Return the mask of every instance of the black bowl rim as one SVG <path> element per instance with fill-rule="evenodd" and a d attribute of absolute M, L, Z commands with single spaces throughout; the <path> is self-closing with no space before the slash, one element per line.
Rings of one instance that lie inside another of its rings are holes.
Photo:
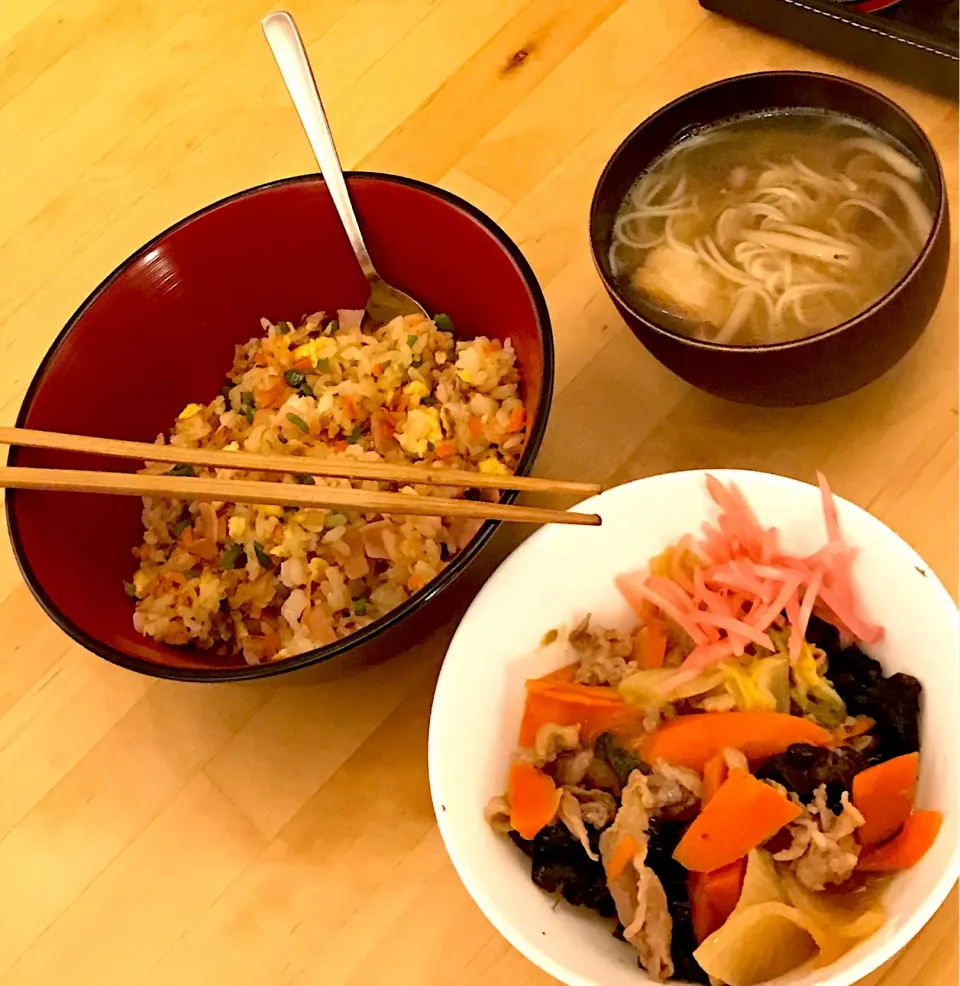
<path fill-rule="evenodd" d="M 621 307 L 657 334 L 695 349 L 714 353 L 746 355 L 788 351 L 815 344 L 839 334 L 874 316 L 906 288 L 929 257 L 940 234 L 948 208 L 945 180 L 939 156 L 922 127 L 903 107 L 873 88 L 829 73 L 789 70 L 777 70 L 736 75 L 719 80 L 686 92 L 663 106 L 647 117 L 622 140 L 606 164 L 594 190 L 589 213 L 589 233 L 593 263 L 606 289 Z M 938 196 L 937 207 L 930 233 L 912 265 L 890 288 L 867 308 L 841 323 L 812 335 L 784 342 L 750 346 L 723 344 L 691 338 L 671 331 L 635 309 L 623 296 L 619 289 L 607 275 L 599 255 L 598 245 L 594 233 L 594 221 L 602 191 L 612 168 L 635 138 L 653 122 L 688 100 L 709 91 L 744 81 L 788 77 L 807 79 L 826 79 L 856 90 L 884 104 L 911 126 L 927 149 L 935 166 L 934 170 L 924 169 L 934 185 Z"/>
<path fill-rule="evenodd" d="M 486 521 L 465 549 L 438 575 L 412 597 L 371 624 L 331 644 L 279 661 L 242 667 L 218 668 L 213 662 L 208 668 L 173 668 L 129 655 L 89 635 L 61 612 L 43 588 L 27 559 L 13 507 L 17 493 L 8 489 L 5 508 L 8 531 L 21 574 L 44 611 L 70 637 L 95 654 L 122 667 L 157 678 L 198 682 L 225 682 L 268 677 L 327 661 L 378 637 L 400 621 L 413 616 L 455 580 L 464 571 L 490 539 L 500 522 Z M 534 306 L 538 324 L 543 364 L 540 396 L 517 474 L 529 474 L 545 433 L 554 386 L 555 356 L 550 318 L 543 292 L 533 271 L 520 249 L 498 224 L 475 206 L 448 190 L 408 177 L 369 171 L 348 171 L 345 178 L 391 183 L 414 189 L 440 199 L 460 211 L 492 235 L 516 266 Z M 92 291 L 71 316 L 46 353 L 27 390 L 16 421 L 17 427 L 23 427 L 37 390 L 51 362 L 80 318 L 123 272 L 166 237 L 210 213 L 242 199 L 281 187 L 324 183 L 320 174 L 310 173 L 275 180 L 240 190 L 201 208 L 161 231 L 119 264 Z M 15 467 L 20 450 L 15 445 L 9 449 L 8 464 Z M 501 499 L 508 504 L 516 499 L 517 491 L 507 491 Z"/>

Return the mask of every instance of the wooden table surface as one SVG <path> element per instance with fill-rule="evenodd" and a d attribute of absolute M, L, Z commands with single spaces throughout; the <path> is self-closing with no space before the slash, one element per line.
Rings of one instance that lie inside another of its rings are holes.
<path fill-rule="evenodd" d="M 531 986 L 554 982 L 506 945 L 467 896 L 444 852 L 429 800 L 425 753 L 430 694 L 445 646 L 465 599 L 452 600 L 449 624 L 417 648 L 375 668 L 339 663 L 257 684 L 212 686 L 156 681 L 113 667 L 70 641 L 44 616 L 21 581 L 4 534 L 0 584 L 0 986 L 271 986 L 276 985 Z M 865 81 L 893 97 L 919 120 L 942 156 L 957 217 L 957 106 L 705 14 L 694 0 L 297 0 L 293 3 L 346 166 L 397 172 L 438 184 L 467 198 L 500 222 L 529 258 L 546 293 L 554 324 L 558 361 L 554 406 L 540 461 L 544 473 L 617 482 L 667 470 L 720 465 L 768 470 L 808 480 L 821 468 L 838 492 L 874 512 L 923 554 L 953 594 L 957 593 L 957 272 L 953 266 L 940 307 L 920 343 L 886 378 L 848 398 L 810 409 L 764 411 L 729 405 L 692 390 L 650 358 L 618 319 L 591 265 L 585 226 L 589 200 L 601 167 L 621 138 L 649 113 L 688 89 L 737 72 L 779 68 L 821 69 Z M 259 27 L 268 0 L 5 0 L 0 7 L 0 421 L 11 424 L 36 366 L 73 309 L 118 262 L 161 229 L 212 200 L 260 182 L 314 169 L 312 158 Z M 943 986 L 957 982 L 957 891 L 907 950 L 867 982 Z M 465 589 L 473 591 L 519 535 L 502 531 Z"/>

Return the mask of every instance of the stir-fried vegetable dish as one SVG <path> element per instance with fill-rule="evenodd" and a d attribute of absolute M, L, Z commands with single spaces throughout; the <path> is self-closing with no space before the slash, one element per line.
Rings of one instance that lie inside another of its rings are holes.
<path fill-rule="evenodd" d="M 909 674 L 885 675 L 880 663 L 861 650 L 884 635 L 861 609 L 853 576 L 854 551 L 844 542 L 832 494 L 820 476 L 827 543 L 803 558 L 783 551 L 778 530 L 762 526 L 736 486 L 707 478 L 717 517 L 652 560 L 647 570 L 620 575 L 615 585 L 637 616 L 630 633 L 595 625 L 589 615 L 572 626 L 551 630 L 542 640 L 559 667 L 527 683 L 523 715 L 505 792 L 489 801 L 486 818 L 531 858 L 531 876 L 537 887 L 617 921 L 613 933 L 636 951 L 638 963 L 654 978 L 743 986 L 764 982 L 800 966 L 828 964 L 883 925 L 882 893 L 891 873 L 915 865 L 937 839 L 941 816 L 914 804 L 919 770 L 921 684 Z"/>

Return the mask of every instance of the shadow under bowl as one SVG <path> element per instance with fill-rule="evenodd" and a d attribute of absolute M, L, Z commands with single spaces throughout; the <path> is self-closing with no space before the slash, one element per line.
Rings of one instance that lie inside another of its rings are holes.
<path fill-rule="evenodd" d="M 315 311 L 363 307 L 369 292 L 321 177 L 308 174 L 239 192 L 194 214 L 160 234 L 111 273 L 73 315 L 45 357 L 30 386 L 16 423 L 19 427 L 152 442 L 169 428 L 184 405 L 215 398 L 234 359 L 234 347 L 261 333 L 260 318 L 296 320 Z M 18 564 L 30 589 L 51 618 L 77 642 L 114 663 L 153 676 L 196 681 L 220 681 L 263 677 L 309 665 L 351 651 L 367 659 L 380 659 L 430 632 L 444 613 L 438 597 L 466 570 L 498 526 L 489 521 L 442 572 L 404 604 L 359 631 L 328 646 L 277 662 L 248 666 L 240 655 L 224 659 L 197 648 L 165 646 L 133 630 L 133 604 L 122 588 L 136 567 L 132 549 L 142 542 L 141 502 L 131 497 L 36 491 L 7 491 L 7 522 Z M 430 311 L 450 314 L 459 337 L 489 336 L 513 341 L 530 425 L 518 473 L 529 473 L 543 437 L 552 395 L 554 356 L 549 316 L 537 279 L 516 246 L 492 220 L 455 195 L 411 179 L 357 171 L 346 176 L 368 247 L 385 279 L 417 297 Z M 12 448 L 9 465 L 135 472 L 138 462 L 47 450 Z"/>
<path fill-rule="evenodd" d="M 947 273 L 949 250 L 949 218 L 943 173 L 936 152 L 919 125 L 900 107 L 874 90 L 837 77 L 815 73 L 785 71 L 741 75 L 697 89 L 668 104 L 639 125 L 620 145 L 601 174 L 591 205 L 590 232 L 593 259 L 607 291 L 632 333 L 661 363 L 694 386 L 729 400 L 764 406 L 786 406 L 818 403 L 850 393 L 883 374 L 902 358 L 923 333 L 939 301 Z M 830 329 L 796 341 L 760 346 L 731 346 L 696 340 L 671 331 L 651 310 L 641 312 L 625 297 L 608 263 L 613 223 L 624 197 L 640 174 L 687 133 L 738 115 L 793 109 L 822 110 L 857 118 L 890 135 L 912 153 L 927 174 L 934 194 L 932 231 L 911 268 L 885 295 L 858 315 Z"/>

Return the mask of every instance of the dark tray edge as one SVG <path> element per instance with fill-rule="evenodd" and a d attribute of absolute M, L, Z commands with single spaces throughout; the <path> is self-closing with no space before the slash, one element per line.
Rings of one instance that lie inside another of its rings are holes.
<path fill-rule="evenodd" d="M 876 17 L 843 10 L 822 0 L 699 0 L 701 7 L 778 36 L 955 100 L 958 96 L 960 56 L 957 45 L 909 26 L 883 20 L 883 27 L 878 26 Z M 824 32 L 822 17 L 837 23 L 836 31 Z"/>

